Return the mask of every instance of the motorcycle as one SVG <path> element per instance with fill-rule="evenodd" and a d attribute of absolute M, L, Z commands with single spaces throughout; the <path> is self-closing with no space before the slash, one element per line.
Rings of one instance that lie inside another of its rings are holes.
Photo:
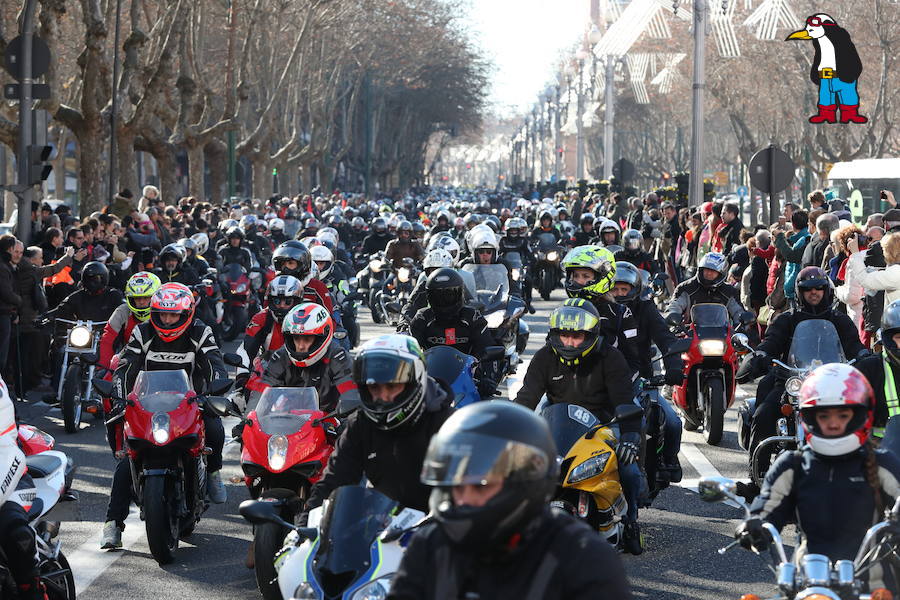
<path fill-rule="evenodd" d="M 124 409 L 107 420 L 108 426 L 124 420 L 123 457 L 128 457 L 136 503 L 141 507 L 141 517 L 145 521 L 147 538 L 151 553 L 160 565 L 171 563 L 180 538 L 189 536 L 207 507 L 206 456 L 213 451 L 205 445 L 203 413 L 208 411 L 221 416 L 238 412 L 231 402 L 217 395 L 226 392 L 232 383 L 229 379 L 209 383 L 210 396 L 201 396 L 194 392 L 184 370 L 161 370 L 139 372 L 132 391 L 125 399 L 114 396 L 111 381 L 94 381 L 94 387 L 100 394 L 124 405 Z"/>
<path fill-rule="evenodd" d="M 383 287 L 376 295 L 376 299 L 385 322 L 394 327 L 400 322 L 403 309 L 411 297 L 418 275 L 417 268 L 411 258 L 403 259 L 402 266 L 393 268 L 393 274 L 387 278 Z"/>
<path fill-rule="evenodd" d="M 504 355 L 501 360 L 482 363 L 483 373 L 499 384 L 508 375 L 514 373 L 521 360 L 518 348 L 526 346 L 530 329 L 521 317 L 525 310 L 525 303 L 520 297 L 509 294 L 509 275 L 506 267 L 501 264 L 484 265 L 468 264 L 462 267 L 462 271 L 471 273 L 475 288 L 469 290 L 480 311 L 484 316 L 493 339 L 495 343 L 504 347 Z"/>
<path fill-rule="evenodd" d="M 625 405 L 617 407 L 615 417 L 605 425 L 586 409 L 572 404 L 557 403 L 549 405 L 542 410 L 541 415 L 547 422 L 559 453 L 560 475 L 559 486 L 551 504 L 583 519 L 612 545 L 619 546 L 622 541 L 622 520 L 627 511 L 628 506 L 618 475 L 618 464 L 615 452 L 616 436 L 609 426 L 621 422 L 641 418 L 643 410 L 637 405 Z"/>
<path fill-rule="evenodd" d="M 766 475 L 760 465 L 761 457 L 768 453 L 772 462 L 783 452 L 796 449 L 801 441 L 797 426 L 799 413 L 798 396 L 803 382 L 813 369 L 824 364 L 846 362 L 838 334 L 832 322 L 821 319 L 809 319 L 796 325 L 786 364 L 778 359 L 772 360 L 777 378 L 785 382 L 780 411 L 782 416 L 777 421 L 776 435 L 761 441 L 750 457 L 751 478 L 759 486 Z M 756 407 L 756 399 L 752 398 L 745 401 L 738 411 L 738 441 L 743 449 L 749 450 L 751 420 Z"/>
<path fill-rule="evenodd" d="M 223 321 L 224 337 L 226 341 L 232 341 L 245 331 L 250 315 L 257 313 L 257 302 L 247 270 L 237 263 L 230 263 L 223 268 L 223 272 L 219 275 L 224 305 Z"/>
<path fill-rule="evenodd" d="M 691 306 L 691 324 L 686 327 L 679 324 L 672 325 L 676 334 L 685 335 L 671 346 L 669 352 L 681 352 L 685 365 L 683 383 L 673 388 L 673 403 L 684 417 L 685 430 L 694 431 L 702 426 L 706 443 L 716 446 L 721 440 L 724 427 L 724 413 L 734 402 L 736 385 L 735 378 L 738 356 L 734 346 L 747 347 L 747 341 L 742 333 L 741 344 L 735 344 L 732 339 L 732 327 L 727 309 L 722 304 L 704 303 Z"/>
<path fill-rule="evenodd" d="M 537 236 L 534 251 L 536 261 L 533 270 L 533 284 L 544 300 L 549 300 L 551 292 L 558 286 L 561 278 L 560 265 L 562 251 L 554 236 L 548 233 L 542 233 Z"/>
<path fill-rule="evenodd" d="M 874 525 L 867 530 L 854 560 L 843 559 L 832 561 L 827 555 L 795 553 L 792 561 L 788 559 L 782 539 L 777 529 L 768 521 L 762 524 L 769 542 L 769 551 L 779 593 L 770 600 L 887 600 L 894 597 L 887 588 L 876 588 L 867 593 L 861 592 L 867 582 L 862 576 L 874 567 L 880 571 L 882 561 L 888 560 L 896 565 L 898 537 L 897 533 L 900 529 L 900 497 L 884 515 L 884 520 Z M 736 494 L 736 482 L 723 477 L 708 477 L 700 480 L 697 491 L 705 502 L 726 502 L 735 503 L 743 509 L 747 519 L 752 516 L 744 499 Z M 738 544 L 737 540 L 718 550 L 718 554 L 723 554 Z"/>
<path fill-rule="evenodd" d="M 378 296 L 391 272 L 386 263 L 384 257 L 384 252 L 380 251 L 369 258 L 368 266 L 357 273 L 357 278 L 360 283 L 360 292 L 365 294 L 368 299 L 368 305 L 375 323 L 380 324 L 385 323 L 385 318 L 383 309 L 378 300 Z"/>
<path fill-rule="evenodd" d="M 103 418 L 102 402 L 93 391 L 92 385 L 97 367 L 84 359 L 84 355 L 92 355 L 97 352 L 102 331 L 106 323 L 83 320 L 74 321 L 58 318 L 56 322 L 68 325 L 67 329 L 57 396 L 59 400 L 64 422 L 64 428 L 67 433 L 74 433 L 78 431 L 84 412 L 92 414 L 97 418 Z"/>
<path fill-rule="evenodd" d="M 386 597 L 404 551 L 405 534 L 428 521 L 422 512 L 407 508 L 394 515 L 398 508 L 397 503 L 374 489 L 360 486 L 343 486 L 334 490 L 324 505 L 309 512 L 308 527 L 298 527 L 281 519 L 275 506 L 271 502 L 250 500 L 242 502 L 239 509 L 242 516 L 255 525 L 275 523 L 290 530 L 275 561 L 281 597 L 299 600 L 366 600 Z"/>
<path fill-rule="evenodd" d="M 429 376 L 444 382 L 452 389 L 453 395 L 452 404 L 456 409 L 483 400 L 476 385 L 475 370 L 478 360 L 472 356 L 461 352 L 451 346 L 435 346 L 425 351 L 426 370 Z M 498 357 L 503 355 L 503 347 L 488 347 L 483 358 Z"/>
<path fill-rule="evenodd" d="M 282 519 L 291 523 L 302 509 L 312 485 L 319 479 L 333 449 L 337 434 L 338 419 L 319 410 L 318 395 L 315 388 L 270 388 L 264 391 L 256 408 L 248 413 L 241 436 L 243 444 L 241 463 L 245 481 L 252 499 L 262 499 L 270 503 Z M 266 600 L 282 600 L 276 582 L 277 576 L 273 561 L 288 531 L 279 524 L 270 522 L 254 526 L 253 548 L 256 579 L 259 590 Z"/>

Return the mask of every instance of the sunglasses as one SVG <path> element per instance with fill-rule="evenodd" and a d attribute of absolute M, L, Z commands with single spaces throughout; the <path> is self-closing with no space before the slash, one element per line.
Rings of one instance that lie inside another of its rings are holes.
<path fill-rule="evenodd" d="M 807 287 L 803 290 L 805 291 L 825 291 L 825 286 L 817 286 L 815 287 Z"/>
<path fill-rule="evenodd" d="M 830 21 L 825 21 L 821 18 L 814 16 L 810 16 L 806 21 L 807 24 L 815 27 L 822 26 L 830 25 L 832 26 L 836 24 Z"/>

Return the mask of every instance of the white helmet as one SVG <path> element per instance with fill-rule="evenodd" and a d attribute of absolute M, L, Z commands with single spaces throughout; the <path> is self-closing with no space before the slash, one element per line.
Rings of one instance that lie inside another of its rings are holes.
<path fill-rule="evenodd" d="M 431 239 L 428 245 L 428 250 L 443 249 L 450 253 L 451 257 L 455 260 L 458 258 L 460 247 L 458 242 L 453 238 L 448 235 L 438 235 Z"/>
<path fill-rule="evenodd" d="M 453 256 L 448 251 L 441 248 L 437 248 L 430 251 L 426 256 L 423 263 L 423 268 L 427 273 L 429 269 L 444 268 L 452 268 L 453 264 Z"/>
<path fill-rule="evenodd" d="M 274 232 L 277 231 L 284 231 L 284 221 L 281 219 L 276 217 L 269 220 L 268 223 L 269 230 Z"/>
<path fill-rule="evenodd" d="M 319 239 L 323 241 L 330 241 L 334 247 L 338 247 L 338 236 L 335 232 L 324 230 L 320 230 L 316 236 Z"/>
<path fill-rule="evenodd" d="M 310 251 L 312 260 L 319 268 L 319 279 L 324 278 L 328 276 L 332 269 L 334 261 L 334 257 L 330 249 L 324 245 L 319 245 L 311 248 Z"/>
<path fill-rule="evenodd" d="M 209 238 L 207 234 L 202 232 L 198 232 L 191 236 L 191 237 L 197 245 L 196 252 L 198 255 L 202 255 L 206 253 L 209 247 Z"/>
<path fill-rule="evenodd" d="M 873 403 L 874 393 L 868 380 L 860 371 L 850 365 L 839 363 L 831 363 L 816 368 L 803 382 L 799 392 L 800 424 L 805 442 L 815 453 L 826 456 L 841 456 L 853 452 L 866 443 L 872 430 L 873 420 Z M 820 428 L 816 414 L 823 409 L 852 409 L 852 415 L 842 432 L 830 435 Z"/>
<path fill-rule="evenodd" d="M 485 248 L 489 248 L 495 251 L 499 251 L 499 242 L 495 233 L 489 228 L 481 229 L 473 228 L 469 242 L 469 247 L 473 252 L 478 249 Z"/>

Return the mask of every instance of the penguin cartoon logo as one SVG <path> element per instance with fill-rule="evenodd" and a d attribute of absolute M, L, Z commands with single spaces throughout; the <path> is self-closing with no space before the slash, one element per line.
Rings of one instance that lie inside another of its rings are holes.
<path fill-rule="evenodd" d="M 810 80 L 819 87 L 818 102 L 818 114 L 809 118 L 809 122 L 815 124 L 839 122 L 837 114 L 840 109 L 840 123 L 866 123 L 868 119 L 858 113 L 859 107 L 859 98 L 857 90 L 857 81 L 862 71 L 862 64 L 856 48 L 848 32 L 837 24 L 829 14 L 820 13 L 807 17 L 805 28 L 790 34 L 785 41 L 796 40 L 812 40 L 815 52 L 810 72 Z"/>

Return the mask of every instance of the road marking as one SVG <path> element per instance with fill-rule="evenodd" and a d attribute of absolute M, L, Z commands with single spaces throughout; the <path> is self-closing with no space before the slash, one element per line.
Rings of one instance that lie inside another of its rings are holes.
<path fill-rule="evenodd" d="M 694 492 L 698 492 L 699 481 L 704 478 L 711 477 L 722 477 L 721 473 L 716 468 L 695 444 L 688 442 L 681 442 L 680 455 L 684 457 L 694 470 L 698 473 L 699 477 L 695 478 L 684 479 L 675 485 L 690 490 Z M 743 508 L 732 500 L 725 500 L 724 503 L 736 508 Z"/>
<path fill-rule="evenodd" d="M 125 522 L 126 526 L 122 536 L 123 547 L 116 551 L 101 550 L 102 530 L 85 542 L 67 557 L 73 572 L 76 589 L 76 596 L 81 596 L 103 572 L 124 555 L 124 551 L 135 545 L 145 534 L 145 528 L 139 517 L 139 509 L 133 507 Z"/>

